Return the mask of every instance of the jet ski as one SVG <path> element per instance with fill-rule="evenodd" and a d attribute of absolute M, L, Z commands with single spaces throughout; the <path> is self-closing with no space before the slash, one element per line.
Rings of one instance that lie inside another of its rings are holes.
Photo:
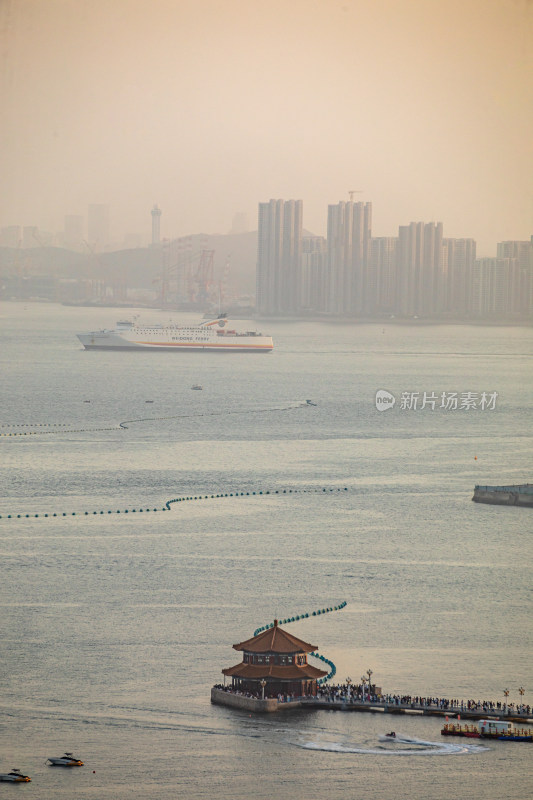
<path fill-rule="evenodd" d="M 393 731 L 391 731 L 391 732 L 384 735 L 388 738 L 396 738 L 396 733 Z"/>
<path fill-rule="evenodd" d="M 66 753 L 61 757 L 49 757 L 48 760 L 51 765 L 58 766 L 82 766 L 83 762 L 75 757 L 74 757 L 72 753 Z"/>
<path fill-rule="evenodd" d="M 22 774 L 19 769 L 14 768 L 8 773 L 4 774 L 0 774 L 0 781 L 13 782 L 29 782 L 32 780 L 27 776 Z"/>

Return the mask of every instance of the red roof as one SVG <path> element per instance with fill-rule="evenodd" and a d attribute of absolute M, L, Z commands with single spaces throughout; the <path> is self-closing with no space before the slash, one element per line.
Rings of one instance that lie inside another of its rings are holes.
<path fill-rule="evenodd" d="M 328 674 L 327 672 L 309 664 L 305 664 L 300 666 L 296 665 L 256 664 L 247 664 L 242 662 L 232 667 L 224 669 L 221 672 L 228 677 L 235 676 L 242 678 L 258 680 L 262 678 L 293 679 L 313 679 L 320 678 Z"/>
<path fill-rule="evenodd" d="M 288 654 L 312 652 L 317 650 L 317 646 L 305 642 L 301 640 L 279 627 L 276 620 L 274 626 L 251 638 L 243 642 L 233 645 L 234 649 L 257 653 L 273 653 Z"/>

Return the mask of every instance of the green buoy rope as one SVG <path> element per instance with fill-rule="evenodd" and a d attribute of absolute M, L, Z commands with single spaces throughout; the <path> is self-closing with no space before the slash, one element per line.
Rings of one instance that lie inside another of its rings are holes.
<path fill-rule="evenodd" d="M 279 624 L 286 624 L 311 617 L 320 615 L 343 609 L 347 604 L 347 600 L 337 605 L 293 616 L 279 621 Z M 334 677 L 337 671 L 334 663 L 323 655 L 316 653 L 310 653 L 310 655 L 320 660 L 329 665 L 331 671 L 325 676 L 317 681 L 318 685 L 324 683 Z M 264 626 L 260 627 L 255 630 L 253 635 L 256 636 L 260 633 L 274 627 L 274 621 Z"/>
<path fill-rule="evenodd" d="M 155 508 L 147 508 L 116 510 L 106 509 L 102 510 L 47 513 L 36 513 L 0 514 L 0 519 L 50 517 L 85 515 L 97 515 L 110 514 L 156 512 L 159 510 L 164 511 L 170 511 L 173 503 L 214 499 L 219 499 L 231 497 L 257 496 L 304 493 L 333 492 L 348 491 L 347 487 L 334 489 L 333 488 L 325 489 L 298 489 L 266 490 L 224 493 L 205 495 L 186 496 L 168 500 L 161 509 Z M 319 612 L 313 612 L 313 616 L 317 613 L 327 613 L 323 610 Z"/>

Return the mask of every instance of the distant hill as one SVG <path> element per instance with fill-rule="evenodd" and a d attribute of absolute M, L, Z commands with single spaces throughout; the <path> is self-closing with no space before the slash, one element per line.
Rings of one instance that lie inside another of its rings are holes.
<path fill-rule="evenodd" d="M 166 256 L 163 248 L 137 248 L 96 254 L 76 252 L 59 247 L 32 248 L 28 249 L 0 247 L 0 275 L 7 277 L 18 275 L 44 275 L 64 278 L 91 279 L 105 279 L 110 282 L 121 280 L 133 288 L 153 289 L 153 281 L 162 273 L 167 259 L 171 266 L 179 251 L 177 247 L 171 248 L 170 256 Z M 214 280 L 218 282 L 222 278 L 227 261 L 229 264 L 227 279 L 228 289 L 238 294 L 254 294 L 257 251 L 257 231 L 240 234 L 218 235 L 191 235 L 191 250 L 194 254 L 202 249 L 214 250 Z"/>
<path fill-rule="evenodd" d="M 109 283 L 120 282 L 131 288 L 153 289 L 155 279 L 162 274 L 166 262 L 170 267 L 184 251 L 179 249 L 179 245 L 171 242 L 167 254 L 164 247 L 156 248 L 151 247 L 130 249 L 94 254 L 88 252 L 81 253 L 57 247 L 32 248 L 28 249 L 0 247 L 0 277 L 27 276 L 48 276 L 80 279 L 105 280 Z M 203 249 L 214 250 L 214 282 L 221 281 L 228 263 L 226 283 L 229 295 L 254 295 L 256 286 L 257 231 L 238 234 L 195 234 L 190 237 L 190 251 L 197 254 Z M 304 236 L 314 235 L 304 230 Z"/>

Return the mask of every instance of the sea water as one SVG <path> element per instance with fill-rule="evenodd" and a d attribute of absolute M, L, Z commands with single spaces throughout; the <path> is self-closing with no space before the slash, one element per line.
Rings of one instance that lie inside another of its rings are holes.
<path fill-rule="evenodd" d="M 531 796 L 531 744 L 442 740 L 439 718 L 305 710 L 258 716 L 210 704 L 210 686 L 223 681 L 221 670 L 242 660 L 232 647 L 269 622 L 347 602 L 345 609 L 287 625 L 337 665 L 337 680 L 358 682 L 370 667 L 373 681 L 386 692 L 520 703 L 531 703 L 531 509 L 471 503 L 474 485 L 531 482 L 532 328 L 263 320 L 258 327 L 275 338 L 272 354 L 204 354 L 84 351 L 74 334 L 112 325 L 125 311 L 7 302 L 0 308 L 1 372 L 0 630 L 1 634 L 0 773 L 19 766 L 33 783 L 5 790 L 41 800 L 203 798 L 264 800 L 273 796 L 343 800 L 476 798 L 522 800 Z M 45 760 L 70 750 L 86 764 L 77 770 L 48 767 Z M 379 412 L 375 400 L 380 389 L 395 397 L 394 407 Z M 169 312 L 142 311 L 145 322 L 166 322 Z M 379 739 L 393 727 L 400 738 L 395 744 Z M 456 392 L 459 407 L 440 405 Z M 201 496 L 162 509 L 168 500 Z M 194 315 L 174 314 L 172 318 L 195 322 Z"/>

